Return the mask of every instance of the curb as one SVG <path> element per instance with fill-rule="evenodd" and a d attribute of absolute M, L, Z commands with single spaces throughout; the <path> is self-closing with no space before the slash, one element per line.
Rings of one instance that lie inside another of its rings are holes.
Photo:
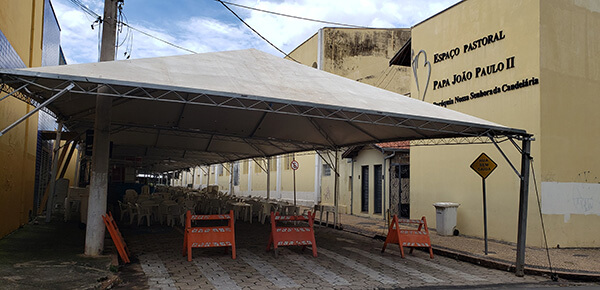
<path fill-rule="evenodd" d="M 514 273 L 517 270 L 514 264 L 493 260 L 466 254 L 448 249 L 432 244 L 433 252 L 438 255 L 470 263 L 488 268 L 500 270 Z M 550 277 L 554 272 L 559 278 L 573 281 L 590 282 L 596 282 L 600 281 L 600 274 L 590 273 L 582 273 L 562 271 L 554 271 L 552 272 L 548 269 L 542 269 L 525 266 L 524 273 L 528 275 L 545 276 Z M 372 233 L 367 233 L 351 226 L 342 227 L 342 230 L 351 233 L 356 234 L 375 239 L 381 239 L 382 236 Z M 423 249 L 417 248 L 418 251 Z M 382 240 L 386 240 L 384 236 Z"/>

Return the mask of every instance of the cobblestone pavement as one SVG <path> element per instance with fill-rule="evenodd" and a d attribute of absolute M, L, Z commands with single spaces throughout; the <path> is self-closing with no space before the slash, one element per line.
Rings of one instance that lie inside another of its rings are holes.
<path fill-rule="evenodd" d="M 309 248 L 303 251 L 301 247 L 282 247 L 277 258 L 272 251 L 265 251 L 270 228 L 266 225 L 237 222 L 236 227 L 237 259 L 233 260 L 230 253 L 221 248 L 194 248 L 193 261 L 189 263 L 182 253 L 183 235 L 181 229 L 155 226 L 149 228 L 139 227 L 122 229 L 130 249 L 140 262 L 125 266 L 120 275 L 122 282 L 114 288 L 119 289 L 273 289 L 282 288 L 305 289 L 367 289 L 471 287 L 539 287 L 562 286 L 552 282 L 547 278 L 536 276 L 516 277 L 513 273 L 489 269 L 439 256 L 431 260 L 427 252 L 415 251 L 402 260 L 397 246 L 389 246 L 385 253 L 381 253 L 382 241 L 346 232 L 319 226 L 315 227 L 318 252 L 318 257 L 314 259 Z"/>

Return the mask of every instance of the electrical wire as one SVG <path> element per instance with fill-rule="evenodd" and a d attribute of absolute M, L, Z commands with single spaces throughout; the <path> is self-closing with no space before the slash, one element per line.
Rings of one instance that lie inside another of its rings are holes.
<path fill-rule="evenodd" d="M 247 23 L 231 9 L 222 1 L 221 0 L 217 0 L 215 1 L 219 2 L 237 18 L 245 25 L 255 33 L 261 38 L 274 48 L 281 53 L 286 57 L 288 57 L 292 60 L 298 63 L 300 63 L 292 57 L 291 56 L 280 49 L 267 39 L 258 32 Z"/>
<path fill-rule="evenodd" d="M 387 89 L 397 75 L 399 70 L 396 68 L 395 67 L 390 77 L 388 83 L 384 86 L 380 88 L 384 89 Z"/>
<path fill-rule="evenodd" d="M 70 2 L 77 6 L 84 11 L 87 15 L 91 16 L 95 19 L 96 19 L 101 16 L 99 15 L 92 10 L 90 9 L 78 0 L 70 0 Z"/>
<path fill-rule="evenodd" d="M 128 60 L 131 56 L 132 49 L 133 43 L 133 35 L 131 27 L 127 27 L 125 36 L 121 42 L 119 42 L 119 37 L 123 30 L 124 23 L 128 22 L 127 16 L 123 12 L 123 8 L 124 2 L 120 2 L 118 5 L 118 17 L 117 21 L 118 31 L 116 45 L 116 54 L 118 54 L 118 49 L 122 46 L 127 42 L 125 49 L 124 55 Z"/>
<path fill-rule="evenodd" d="M 142 30 L 136 28 L 126 23 L 123 23 L 123 25 L 128 27 L 135 31 L 139 32 L 145 35 L 154 39 L 162 42 L 177 48 L 183 50 L 187 51 L 191 53 L 197 54 L 198 52 L 191 50 L 175 44 L 168 41 L 155 36 Z"/>
<path fill-rule="evenodd" d="M 549 251 L 546 234 L 544 222 L 541 207 L 541 203 L 538 189 L 537 185 L 536 176 L 534 169 L 533 159 L 532 157 L 530 164 L 533 177 L 534 185 L 536 193 L 541 223 L 546 251 L 549 265 L 549 269 L 551 274 L 550 276 L 553 281 L 558 281 L 558 277 L 557 275 L 553 270 L 553 268 L 551 262 Z"/>
<path fill-rule="evenodd" d="M 357 28 L 368 28 L 370 27 L 348 24 L 347 24 L 336 22 L 327 21 L 303 17 L 286 14 L 281 13 L 257 8 L 243 5 L 229 2 L 225 1 L 215 0 L 215 1 L 247 9 L 262 12 L 276 15 L 286 17 L 309 21 L 321 23 L 348 27 Z"/>
<path fill-rule="evenodd" d="M 123 22 L 122 25 L 127 27 L 132 30 L 136 31 L 154 39 L 179 49 L 187 51 L 191 53 L 198 54 L 194 51 L 175 44 L 168 41 L 160 38 L 144 31 L 136 28 L 132 26 L 127 23 Z M 83 4 L 78 0 L 71 0 L 69 1 L 78 7 L 86 14 L 92 16 L 96 19 L 96 22 L 102 22 L 102 17 L 98 14 L 93 11 Z M 133 36 L 130 37 L 133 38 Z M 92 26 L 93 28 L 93 23 Z"/>

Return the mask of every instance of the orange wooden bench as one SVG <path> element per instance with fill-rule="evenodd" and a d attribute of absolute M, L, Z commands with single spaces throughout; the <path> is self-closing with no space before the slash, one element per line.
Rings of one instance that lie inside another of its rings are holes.
<path fill-rule="evenodd" d="M 394 215 L 388 231 L 388 235 L 381 251 L 382 253 L 385 251 L 387 244 L 397 244 L 399 245 L 402 258 L 405 258 L 403 247 L 410 247 L 410 254 L 417 247 L 425 247 L 429 249 L 430 257 L 432 259 L 434 258 L 425 216 L 420 219 L 398 219 L 397 215 Z M 418 230 L 400 228 L 398 224 L 418 224 Z"/>
<path fill-rule="evenodd" d="M 190 210 L 186 212 L 186 223 L 184 235 L 183 255 L 184 257 L 187 253 L 188 261 L 192 261 L 192 248 L 219 247 L 231 247 L 232 253 L 232 259 L 236 258 L 234 218 L 233 209 L 228 214 L 208 215 L 192 215 Z M 205 221 L 212 220 L 228 220 L 228 226 L 204 227 L 192 227 L 190 222 L 194 220 L 201 220 Z"/>
<path fill-rule="evenodd" d="M 106 226 L 113 241 L 121 258 L 124 263 L 130 263 L 130 258 L 129 260 L 130 253 L 120 232 L 115 221 L 114 220 L 111 212 L 107 213 L 109 214 L 102 215 L 103 220 L 105 225 Z"/>
<path fill-rule="evenodd" d="M 275 213 L 271 213 L 271 233 L 269 237 L 269 242 L 267 247 L 267 251 L 273 248 L 275 256 L 277 256 L 277 248 L 281 246 L 295 246 L 293 245 L 303 246 L 304 250 L 309 244 L 312 248 L 313 257 L 317 257 L 317 250 L 314 232 L 314 220 L 315 214 L 309 211 L 308 215 L 290 216 L 282 216 Z M 296 221 L 303 221 L 308 222 L 308 226 L 277 226 L 277 222 L 283 222 L 283 221 L 287 222 Z"/>

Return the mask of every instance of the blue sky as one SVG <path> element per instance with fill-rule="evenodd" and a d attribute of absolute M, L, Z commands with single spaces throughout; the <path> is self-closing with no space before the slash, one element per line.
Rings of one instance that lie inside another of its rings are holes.
<path fill-rule="evenodd" d="M 283 56 L 247 28 L 230 12 L 218 2 L 213 0 L 125 0 L 123 12 L 127 19 L 127 23 L 133 27 L 180 46 L 198 53 L 254 48 L 279 56 Z M 369 27 L 390 28 L 407 28 L 455 4 L 459 0 L 231 0 L 230 2 L 296 16 Z M 61 42 L 68 64 L 94 62 L 98 61 L 98 48 L 99 28 L 91 29 L 94 18 L 86 14 L 69 0 L 51 0 L 61 27 Z M 331 25 L 288 18 L 231 6 L 229 7 L 260 33 L 285 52 L 289 52 L 315 33 L 322 27 Z M 128 38 L 118 50 L 117 59 L 125 59 L 124 51 L 129 51 L 131 58 L 142 58 L 186 54 L 190 53 L 154 39 L 135 31 L 128 31 L 133 34 L 133 38 Z M 102 15 L 104 0 L 78 0 L 97 13 Z M 122 42 L 128 32 L 125 28 L 119 37 Z"/>

